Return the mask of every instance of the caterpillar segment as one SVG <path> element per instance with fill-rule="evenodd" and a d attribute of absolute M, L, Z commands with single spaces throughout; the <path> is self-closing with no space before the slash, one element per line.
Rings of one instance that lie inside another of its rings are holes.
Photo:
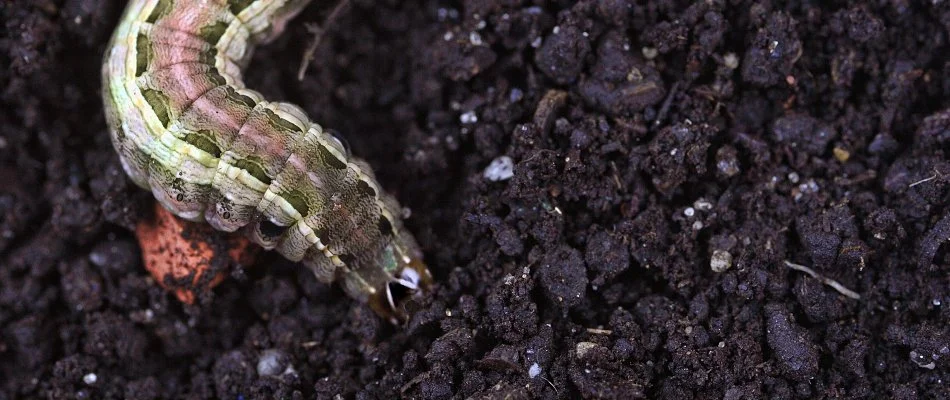
<path fill-rule="evenodd" d="M 367 163 L 351 156 L 345 146 L 293 104 L 269 101 L 244 85 L 241 71 L 247 65 L 255 45 L 273 39 L 310 0 L 131 0 L 106 52 L 103 70 L 103 96 L 113 144 L 128 175 L 138 185 L 149 190 L 163 206 L 183 219 L 207 222 L 216 229 L 231 232 L 241 230 L 255 242 L 311 269 L 320 281 L 340 281 L 347 294 L 370 305 L 380 315 L 395 322 L 406 318 L 405 302 L 424 293 L 432 281 L 413 236 L 403 227 L 399 203 L 382 191 Z"/>

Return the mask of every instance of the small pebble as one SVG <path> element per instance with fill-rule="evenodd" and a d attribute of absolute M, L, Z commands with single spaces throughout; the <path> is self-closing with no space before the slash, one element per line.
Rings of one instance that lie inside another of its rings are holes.
<path fill-rule="evenodd" d="M 540 367 L 537 363 L 533 363 L 530 367 L 528 373 L 529 373 L 529 377 L 533 379 L 534 378 L 538 376 L 541 372 L 541 368 Z"/>
<path fill-rule="evenodd" d="M 838 161 L 843 163 L 847 161 L 850 157 L 850 152 L 842 148 L 838 147 L 834 147 L 833 150 L 833 154 L 834 156 Z"/>
<path fill-rule="evenodd" d="M 476 32 L 471 32 L 469 36 L 469 41 L 470 41 L 472 45 L 478 46 L 482 44 L 482 40 L 480 35 Z"/>
<path fill-rule="evenodd" d="M 263 351 L 258 361 L 256 369 L 259 376 L 268 376 L 281 374 L 288 369 L 290 360 L 288 355 L 282 351 L 277 349 L 268 349 Z"/>
<path fill-rule="evenodd" d="M 463 124 L 472 124 L 477 122 L 478 120 L 477 114 L 473 111 L 469 111 L 460 115 L 460 122 Z"/>
<path fill-rule="evenodd" d="M 494 182 L 507 180 L 513 177 L 513 172 L 514 164 L 512 159 L 507 156 L 500 156 L 492 161 L 484 171 L 483 176 L 490 181 Z"/>
<path fill-rule="evenodd" d="M 795 172 L 792 172 L 788 174 L 788 179 L 791 183 L 796 184 L 799 182 L 800 178 L 799 174 Z"/>
<path fill-rule="evenodd" d="M 596 343 L 588 342 L 579 342 L 576 346 L 576 353 L 578 359 L 583 359 L 586 354 L 592 349 L 598 346 Z"/>
<path fill-rule="evenodd" d="M 713 207 L 712 203 L 702 198 L 700 198 L 694 202 L 693 207 L 701 211 L 708 211 L 712 209 Z"/>
<path fill-rule="evenodd" d="M 725 146 L 717 150 L 716 156 L 717 160 L 716 165 L 719 173 L 726 177 L 731 177 L 736 175 L 741 171 L 736 149 L 730 146 Z"/>
<path fill-rule="evenodd" d="M 83 376 L 83 382 L 88 385 L 92 385 L 96 383 L 97 379 L 97 375 L 94 373 L 89 373 Z"/>
<path fill-rule="evenodd" d="M 656 48 L 650 47 L 643 47 L 641 50 L 642 54 L 647 60 L 651 60 L 657 57 L 658 55 L 658 51 Z"/>
<path fill-rule="evenodd" d="M 724 55 L 723 60 L 726 67 L 730 69 L 734 69 L 738 68 L 739 64 L 739 58 L 735 53 L 729 52 Z"/>
<path fill-rule="evenodd" d="M 719 250 L 715 250 L 712 255 L 710 262 L 710 268 L 715 272 L 720 273 L 725 271 L 731 268 L 732 264 L 733 256 L 727 251 Z"/>

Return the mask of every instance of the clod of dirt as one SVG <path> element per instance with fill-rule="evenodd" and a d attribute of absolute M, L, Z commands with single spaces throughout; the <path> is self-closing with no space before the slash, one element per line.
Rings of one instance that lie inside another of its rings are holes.
<path fill-rule="evenodd" d="M 243 397 L 243 393 L 247 392 L 249 383 L 254 381 L 255 373 L 256 375 L 255 367 L 244 353 L 239 350 L 234 350 L 226 354 L 215 362 L 213 369 L 216 393 L 219 396 L 233 399 Z"/>
<path fill-rule="evenodd" d="M 77 354 L 76 355 L 68 356 L 59 360 L 54 364 L 52 377 L 51 381 L 57 389 L 50 395 L 54 398 L 67 398 L 80 391 L 84 391 L 87 388 L 82 388 L 83 377 L 96 370 L 99 366 L 94 357 Z"/>
<path fill-rule="evenodd" d="M 270 319 L 270 316 L 279 315 L 285 312 L 297 302 L 300 296 L 294 284 L 288 279 L 269 276 L 256 282 L 250 294 L 249 301 L 252 308 L 264 319 Z"/>
<path fill-rule="evenodd" d="M 770 86 L 779 83 L 789 74 L 803 52 L 803 48 L 796 29 L 797 21 L 787 13 L 777 11 L 769 15 L 764 26 L 760 28 L 748 48 L 742 63 L 741 75 L 744 81 L 760 86 Z"/>
<path fill-rule="evenodd" d="M 926 234 L 920 242 L 920 257 L 918 261 L 918 266 L 922 268 L 928 267 L 931 263 L 939 250 L 950 237 L 950 215 L 947 215 L 938 221 Z"/>
<path fill-rule="evenodd" d="M 801 150 L 814 156 L 820 156 L 825 152 L 829 143 L 838 137 L 836 130 L 828 124 L 804 114 L 794 114 L 789 116 L 781 117 L 774 122 L 772 129 L 772 135 L 775 141 Z"/>
<path fill-rule="evenodd" d="M 465 328 L 457 328 L 443 335 L 434 341 L 425 357 L 429 363 L 453 363 L 461 356 L 467 353 L 473 349 L 475 344 L 471 329 Z"/>
<path fill-rule="evenodd" d="M 854 237 L 858 234 L 858 230 L 853 213 L 847 205 L 840 205 L 822 211 L 799 216 L 796 220 L 795 228 L 798 233 L 799 239 L 811 256 L 813 262 L 816 267 L 825 267 L 834 265 L 840 256 L 844 262 L 853 261 L 853 255 L 848 251 L 841 250 L 843 242 Z M 854 241 L 848 241 L 851 246 L 847 249 L 857 249 L 864 245 Z"/>
<path fill-rule="evenodd" d="M 538 272 L 542 288 L 550 301 L 565 308 L 569 308 L 581 302 L 586 290 L 588 283 L 584 261 L 580 252 L 575 249 L 566 246 L 562 246 L 555 250 L 547 253 L 542 259 Z"/>
<path fill-rule="evenodd" d="M 809 337 L 807 332 L 804 328 L 792 321 L 792 316 L 784 305 L 770 304 L 765 307 L 766 336 L 769 347 L 774 351 L 777 357 L 777 367 L 788 377 L 797 381 L 806 381 L 813 378 L 818 371 L 818 361 L 819 355 L 816 346 Z"/>
<path fill-rule="evenodd" d="M 836 34 L 842 33 L 846 33 L 848 38 L 859 43 L 867 43 L 877 41 L 881 36 L 885 28 L 882 20 L 862 6 L 857 5 L 849 9 L 838 11 L 833 17 L 830 25 Z"/>
<path fill-rule="evenodd" d="M 130 321 L 112 312 L 102 312 L 89 315 L 85 325 L 85 334 L 82 346 L 84 352 L 102 359 L 107 359 L 126 368 L 134 369 L 136 365 L 144 356 L 147 350 L 148 340 L 142 330 Z"/>
<path fill-rule="evenodd" d="M 937 113 L 931 115 L 925 118 L 920 128 L 918 128 L 918 140 L 917 145 L 922 147 L 938 145 L 944 145 L 950 141 L 950 109 L 945 109 Z"/>
<path fill-rule="evenodd" d="M 71 263 L 65 263 L 61 265 L 61 271 L 62 277 L 60 283 L 67 304 L 75 311 L 90 311 L 98 309 L 102 304 L 105 293 L 103 282 L 100 276 L 84 259 L 80 261 Z"/>
<path fill-rule="evenodd" d="M 662 129 L 649 145 L 650 159 L 650 167 L 653 171 L 652 181 L 658 190 L 665 194 L 670 194 L 690 178 L 695 179 L 705 174 L 707 166 L 707 150 L 710 145 L 710 141 L 718 131 L 715 127 L 707 124 L 699 124 L 680 123 Z"/>
<path fill-rule="evenodd" d="M 531 299 L 531 292 L 534 287 L 534 280 L 530 278 L 528 269 L 517 275 L 508 275 L 495 285 L 487 297 L 485 309 L 496 335 L 509 342 L 516 342 L 536 333 L 538 317 L 537 312 L 537 306 Z"/>
<path fill-rule="evenodd" d="M 643 61 L 641 56 L 631 49 L 631 45 L 624 33 L 617 31 L 611 31 L 606 34 L 598 48 L 596 61 L 589 76 L 579 84 L 580 96 L 590 105 L 612 116 L 631 115 L 662 101 L 666 93 L 663 82 L 657 70 Z"/>
<path fill-rule="evenodd" d="M 541 72 L 559 84 L 568 84 L 574 82 L 585 66 L 586 59 L 591 50 L 590 40 L 579 28 L 572 26 L 557 26 L 549 35 L 545 37 L 535 57 L 535 62 Z"/>
<path fill-rule="evenodd" d="M 30 369 L 47 362 L 51 361 L 55 344 L 49 336 L 51 326 L 47 320 L 34 316 L 30 316 L 8 323 L 0 332 L 4 347 L 12 350 L 12 357 L 21 368 Z"/>
<path fill-rule="evenodd" d="M 831 290 L 819 280 L 803 274 L 796 278 L 792 291 L 795 295 L 808 321 L 812 323 L 830 323 L 845 318 L 849 311 L 848 304 L 854 304 L 854 302 L 837 291 Z"/>
<path fill-rule="evenodd" d="M 597 272 L 597 276 L 591 281 L 592 285 L 600 286 L 609 281 L 626 270 L 629 266 L 630 262 L 630 255 L 627 247 L 620 238 L 616 237 L 605 231 L 596 231 L 588 240 L 585 252 L 585 261 L 589 269 Z"/>
<path fill-rule="evenodd" d="M 639 372 L 636 368 L 625 364 L 617 357 L 624 352 L 617 352 L 595 343 L 589 342 L 579 342 L 574 347 L 575 351 L 569 369 L 571 381 L 576 385 L 583 398 L 614 399 L 634 399 L 645 398 L 644 388 L 639 383 Z"/>
<path fill-rule="evenodd" d="M 946 325 L 936 326 L 930 323 L 925 323 L 913 326 L 906 326 L 892 325 L 887 327 L 886 338 L 889 343 L 893 345 L 901 346 L 903 350 L 908 351 L 909 360 L 921 368 L 928 369 L 934 369 L 939 366 L 944 367 L 950 364 L 950 329 Z"/>
<path fill-rule="evenodd" d="M 124 398 L 128 399 L 151 400 L 158 400 L 167 396 L 165 388 L 162 385 L 157 378 L 150 376 L 149 377 L 132 381 L 127 384 L 124 395 Z"/>

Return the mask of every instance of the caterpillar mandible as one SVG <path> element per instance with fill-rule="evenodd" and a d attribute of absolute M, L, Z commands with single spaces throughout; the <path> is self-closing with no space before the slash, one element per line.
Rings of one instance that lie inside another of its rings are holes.
<path fill-rule="evenodd" d="M 403 302 L 425 291 L 432 279 L 413 236 L 404 228 L 398 203 L 381 189 L 367 163 L 349 155 L 345 147 L 294 104 L 266 101 L 261 94 L 244 86 L 241 72 L 248 62 L 255 44 L 271 41 L 310 0 L 130 0 L 107 48 L 102 72 L 104 104 L 112 141 L 125 171 L 136 184 L 150 190 L 163 206 L 183 219 L 206 221 L 216 229 L 230 232 L 241 230 L 253 241 L 294 261 L 301 261 L 323 282 L 341 281 L 346 294 L 369 304 L 376 312 L 392 321 L 406 318 Z"/>

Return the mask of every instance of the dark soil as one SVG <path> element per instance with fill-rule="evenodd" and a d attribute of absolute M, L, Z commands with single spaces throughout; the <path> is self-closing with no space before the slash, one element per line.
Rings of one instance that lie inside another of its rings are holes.
<path fill-rule="evenodd" d="M 249 86 L 304 106 L 316 121 L 345 133 L 353 149 L 372 163 L 381 181 L 413 212 L 408 224 L 420 240 L 439 288 L 404 328 L 391 326 L 298 266 L 267 253 L 252 266 L 231 267 L 231 277 L 194 306 L 184 306 L 147 276 L 130 228 L 149 213 L 153 199 L 125 178 L 109 141 L 99 94 L 101 56 L 123 1 L 39 0 L 0 2 L 3 30 L 0 36 L 0 398 L 98 399 L 417 398 L 662 398 L 671 399 L 950 398 L 950 252 L 943 244 L 950 236 L 950 1 L 914 1 L 614 0 L 582 1 L 482 0 L 448 1 L 354 0 L 326 34 L 303 83 L 294 78 L 310 37 L 304 22 L 322 22 L 333 2 L 311 5 L 280 40 L 259 50 L 247 75 Z M 513 178 L 492 182 L 483 177 L 486 166 L 503 155 L 515 161 Z M 859 301 L 837 291 L 821 277 L 859 293 Z M 814 269 L 817 278 L 787 266 L 786 261 Z"/>

